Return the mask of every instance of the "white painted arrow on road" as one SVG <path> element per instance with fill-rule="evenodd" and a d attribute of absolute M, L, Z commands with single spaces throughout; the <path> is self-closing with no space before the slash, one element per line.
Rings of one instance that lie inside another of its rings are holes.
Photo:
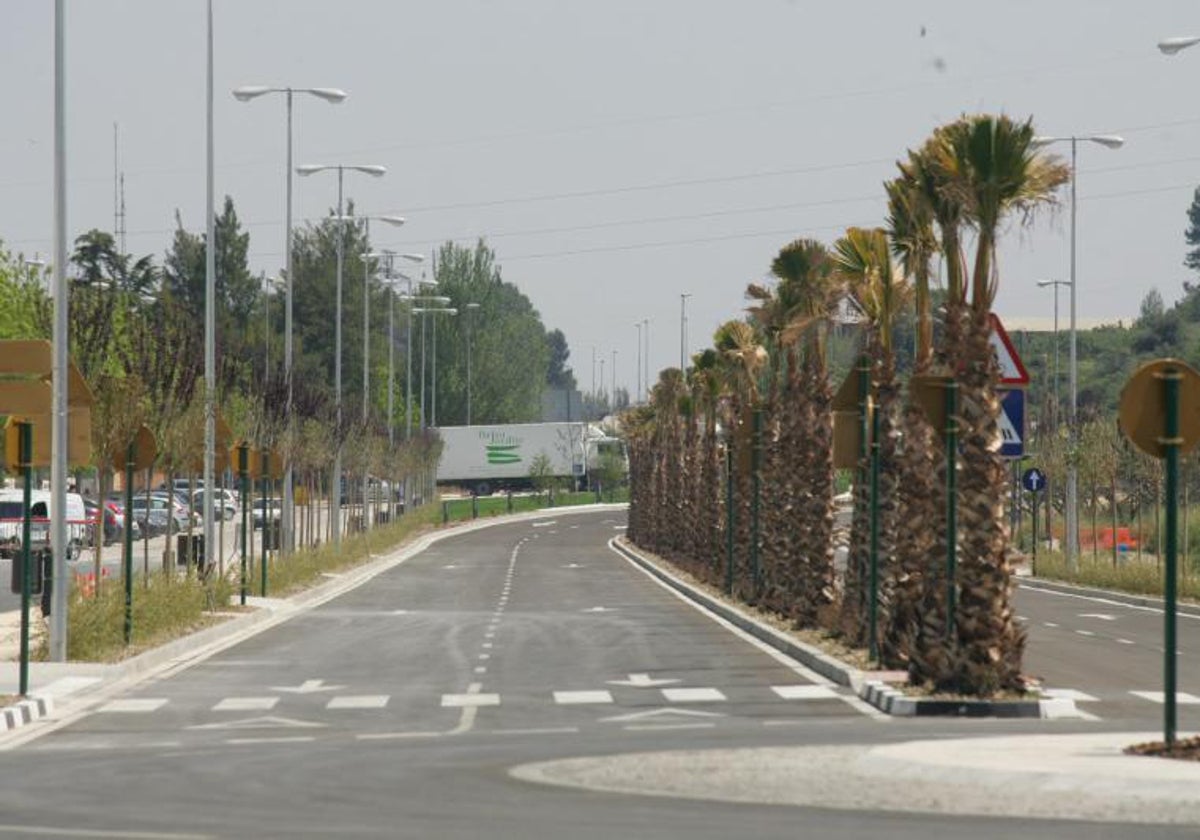
<path fill-rule="evenodd" d="M 725 716 L 718 713 L 664 707 L 617 716 L 601 718 L 599 722 L 625 722 L 644 721 L 652 719 L 675 716 L 694 718 L 716 718 Z"/>
<path fill-rule="evenodd" d="M 634 674 L 630 674 L 628 680 L 615 680 L 607 681 L 608 684 L 635 687 L 644 687 L 649 688 L 673 684 L 680 682 L 680 679 L 673 679 L 651 678 L 649 674 L 643 673 L 638 673 Z"/>
<path fill-rule="evenodd" d="M 189 726 L 188 730 L 234 730 L 280 728 L 321 728 L 326 725 L 321 723 L 271 716 L 264 716 L 237 720 Z"/>
<path fill-rule="evenodd" d="M 339 690 L 346 687 L 342 685 L 325 685 L 323 679 L 311 679 L 305 681 L 298 686 L 287 687 L 279 686 L 273 686 L 271 690 L 296 694 L 307 694 L 328 691 Z"/>

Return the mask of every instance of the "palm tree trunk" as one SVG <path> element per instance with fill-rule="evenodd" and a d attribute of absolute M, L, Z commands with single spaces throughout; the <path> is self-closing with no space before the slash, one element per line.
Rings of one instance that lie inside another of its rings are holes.
<path fill-rule="evenodd" d="M 1008 535 L 1004 524 L 1005 472 L 1002 458 L 998 454 L 1000 404 L 996 391 L 999 372 L 989 341 L 990 328 L 986 313 L 972 308 L 960 384 L 962 430 L 961 531 L 958 569 L 960 594 L 955 618 L 959 651 L 952 683 L 955 690 L 984 697 L 1005 690 L 1022 690 L 1020 671 L 1025 635 L 1015 622 L 1011 601 L 1014 588 L 1008 552 Z"/>

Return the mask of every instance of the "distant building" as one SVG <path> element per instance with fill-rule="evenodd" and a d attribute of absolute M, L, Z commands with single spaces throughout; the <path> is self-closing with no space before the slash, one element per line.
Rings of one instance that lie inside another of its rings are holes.
<path fill-rule="evenodd" d="M 582 393 L 578 390 L 556 389 L 547 389 L 542 392 L 541 422 L 566 422 L 582 420 L 584 411 Z"/>

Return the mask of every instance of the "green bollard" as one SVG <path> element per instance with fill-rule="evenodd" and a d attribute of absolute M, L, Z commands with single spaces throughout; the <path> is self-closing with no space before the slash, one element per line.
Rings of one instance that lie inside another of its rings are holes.
<path fill-rule="evenodd" d="M 478 504 L 478 497 L 473 494 L 471 498 L 472 512 L 472 519 L 477 519 L 479 515 Z"/>
<path fill-rule="evenodd" d="M 443 500 L 442 505 L 442 524 L 448 524 L 449 520 L 449 503 L 447 500 Z"/>

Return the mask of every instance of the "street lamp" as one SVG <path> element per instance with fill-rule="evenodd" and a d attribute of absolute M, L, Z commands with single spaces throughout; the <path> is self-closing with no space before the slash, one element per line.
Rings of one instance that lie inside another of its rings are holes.
<path fill-rule="evenodd" d="M 473 316 L 468 313 L 467 322 L 467 400 L 466 425 L 472 425 L 472 346 Z M 468 302 L 465 308 L 470 313 L 480 308 L 480 304 L 476 302 Z"/>
<path fill-rule="evenodd" d="M 431 400 L 431 426 L 436 428 L 437 424 L 436 413 L 437 382 L 436 371 L 437 354 L 436 345 L 436 318 L 432 328 L 432 377 Z M 458 309 L 450 307 L 414 307 L 412 311 L 422 315 L 422 324 L 425 314 L 445 314 L 453 316 L 458 314 Z M 426 299 L 439 302 L 450 303 L 450 298 L 441 297 Z M 422 367 L 424 371 L 424 341 L 422 341 Z"/>
<path fill-rule="evenodd" d="M 297 166 L 294 170 L 302 176 L 309 176 L 324 171 L 336 171 L 338 184 L 337 210 L 335 216 L 337 223 L 335 335 L 335 378 L 336 440 L 334 454 L 333 486 L 331 496 L 332 541 L 335 547 L 340 545 L 341 529 L 341 508 L 342 402 L 341 364 L 342 360 L 341 334 L 342 326 L 342 295 L 344 252 L 343 179 L 346 169 L 378 177 L 386 173 L 386 168 L 378 165 L 333 165 L 317 164 Z"/>
<path fill-rule="evenodd" d="M 247 102 L 264 95 L 278 93 L 284 94 L 286 103 L 286 153 L 285 272 L 286 284 L 284 362 L 287 392 L 286 407 L 288 445 L 284 446 L 285 471 L 283 487 L 284 496 L 281 527 L 283 551 L 288 552 L 294 550 L 294 484 L 292 446 L 294 389 L 293 380 L 293 304 L 294 292 L 292 255 L 293 151 L 293 99 L 295 93 L 307 94 L 334 104 L 340 103 L 348 96 L 343 90 L 332 88 L 304 88 L 257 86 L 240 86 L 231 92 L 238 101 Z"/>
<path fill-rule="evenodd" d="M 1070 253 L 1070 308 L 1069 379 L 1070 400 L 1069 407 L 1069 431 L 1072 456 L 1068 461 L 1066 513 L 1067 517 L 1065 557 L 1069 568 L 1074 568 L 1077 558 L 1079 533 L 1078 528 L 1078 469 L 1074 455 L 1078 442 L 1077 415 L 1077 331 L 1076 318 L 1077 304 L 1076 259 L 1076 221 L 1077 213 L 1076 178 L 1077 146 L 1079 141 L 1091 142 L 1111 149 L 1119 149 L 1124 143 L 1124 139 L 1116 135 L 1102 135 L 1072 136 L 1039 136 L 1033 138 L 1032 144 L 1036 149 L 1060 142 L 1069 142 L 1071 147 L 1071 230 Z"/>
<path fill-rule="evenodd" d="M 1058 389 L 1059 379 L 1059 299 L 1058 295 L 1059 287 L 1072 285 L 1070 281 L 1058 280 L 1037 281 L 1037 285 L 1042 288 L 1054 287 L 1054 360 L 1052 384 L 1053 398 L 1053 409 L 1052 426 L 1057 430 L 1057 421 L 1060 402 Z"/>

